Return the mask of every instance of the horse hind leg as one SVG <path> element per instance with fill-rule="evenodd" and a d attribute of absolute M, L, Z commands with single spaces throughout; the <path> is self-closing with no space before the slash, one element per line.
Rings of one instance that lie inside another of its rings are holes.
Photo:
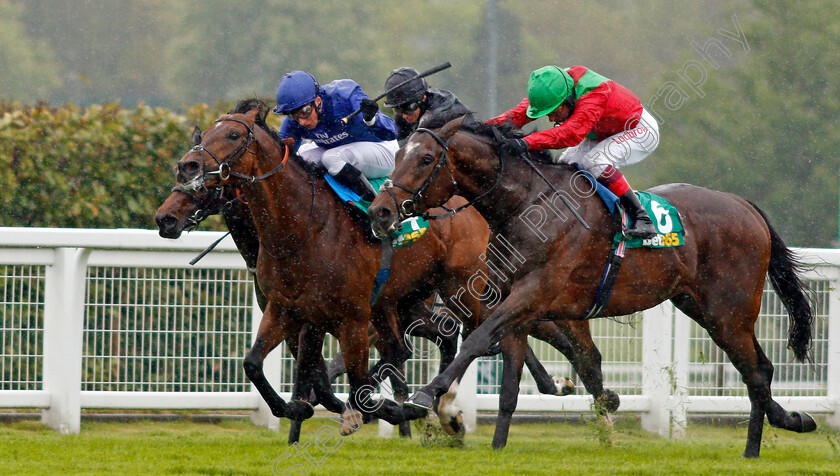
<path fill-rule="evenodd" d="M 810 415 L 804 412 L 788 412 L 781 407 L 772 397 L 770 391 L 770 383 L 772 379 L 774 371 L 774 367 L 770 361 L 766 356 L 755 338 L 753 338 L 754 344 L 758 354 L 760 371 L 765 375 L 767 386 L 766 408 L 765 409 L 768 421 L 773 427 L 780 428 L 799 433 L 810 432 L 816 430 L 816 423 Z"/>
<path fill-rule="evenodd" d="M 746 446 L 743 456 L 747 458 L 759 458 L 765 415 L 772 426 L 798 432 L 814 431 L 816 425 L 809 414 L 795 412 L 789 413 L 772 399 L 771 386 L 774 370 L 773 365 L 763 351 L 754 334 L 754 319 L 737 319 L 734 312 L 728 312 L 729 318 L 717 317 L 709 319 L 694 300 L 686 295 L 672 300 L 677 307 L 705 328 L 715 343 L 726 353 L 734 367 L 738 370 L 748 391 L 751 407 Z M 741 315 L 758 315 L 757 309 L 744 311 Z M 730 302 L 731 308 L 738 308 Z"/>
<path fill-rule="evenodd" d="M 563 320 L 555 322 L 538 322 L 531 328 L 531 335 L 550 344 L 558 350 L 567 358 L 584 385 L 586 389 L 597 403 L 596 408 L 601 416 L 608 419 L 608 414 L 616 412 L 620 404 L 620 398 L 615 392 L 603 387 L 603 377 L 601 369 L 601 354 L 593 342 L 588 321 L 569 321 Z"/>

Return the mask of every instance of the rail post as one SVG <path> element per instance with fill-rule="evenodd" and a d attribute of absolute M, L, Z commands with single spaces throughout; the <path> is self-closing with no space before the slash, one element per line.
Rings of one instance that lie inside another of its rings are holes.
<path fill-rule="evenodd" d="M 827 394 L 829 401 L 833 403 L 833 411 L 826 416 L 826 423 L 835 428 L 840 428 L 840 280 L 835 271 L 834 278 L 830 282 L 828 298 L 828 326 L 827 379 Z"/>
<path fill-rule="evenodd" d="M 642 393 L 650 400 L 650 409 L 647 413 L 643 413 L 641 419 L 643 429 L 657 434 L 664 437 L 669 437 L 671 420 L 670 402 L 671 392 L 674 385 L 674 370 L 672 356 L 672 306 L 670 302 L 665 302 L 643 312 L 642 369 Z"/>
<path fill-rule="evenodd" d="M 42 410 L 42 422 L 63 434 L 78 434 L 80 430 L 82 365 L 84 315 L 87 260 L 91 250 L 84 248 L 55 248 L 54 263 L 46 267 L 45 276 L 43 386 L 50 396 L 50 403 L 47 409 Z"/>

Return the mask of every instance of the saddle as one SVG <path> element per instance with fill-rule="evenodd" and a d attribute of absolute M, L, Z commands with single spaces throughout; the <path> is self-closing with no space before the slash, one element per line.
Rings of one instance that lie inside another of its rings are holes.
<path fill-rule="evenodd" d="M 373 234 L 370 219 L 367 212 L 371 202 L 362 200 L 362 197 L 348 188 L 328 173 L 324 173 L 324 178 L 341 201 L 345 204 L 353 220 L 361 226 L 368 241 L 373 244 L 377 244 L 382 241 Z M 387 180 L 387 177 L 373 179 L 368 179 L 376 190 L 378 187 Z"/>

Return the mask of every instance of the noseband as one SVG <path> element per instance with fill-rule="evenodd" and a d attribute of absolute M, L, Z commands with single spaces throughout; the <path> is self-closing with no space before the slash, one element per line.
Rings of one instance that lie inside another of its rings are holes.
<path fill-rule="evenodd" d="M 172 188 L 171 192 L 180 192 L 196 204 L 197 208 L 193 214 L 187 220 L 187 227 L 191 228 L 195 228 L 205 219 L 231 207 L 234 201 L 239 200 L 238 196 L 230 200 L 225 201 L 223 197 L 224 191 L 224 187 L 220 186 L 206 188 L 207 194 L 204 198 L 197 197 L 194 192 L 179 185 Z"/>

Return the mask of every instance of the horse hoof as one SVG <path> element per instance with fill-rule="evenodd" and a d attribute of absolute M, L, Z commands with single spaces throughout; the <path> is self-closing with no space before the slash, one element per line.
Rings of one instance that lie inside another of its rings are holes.
<path fill-rule="evenodd" d="M 427 411 L 432 409 L 434 402 L 434 397 L 433 397 L 422 391 L 418 391 L 408 399 L 404 402 L 404 406 L 420 409 L 427 410 Z"/>
<path fill-rule="evenodd" d="M 568 378 L 556 376 L 552 378 L 557 389 L 556 396 L 566 396 L 574 393 L 575 389 L 574 383 Z"/>
<path fill-rule="evenodd" d="M 347 436 L 355 432 L 360 429 L 363 423 L 363 417 L 362 413 L 355 409 L 346 410 L 341 416 L 341 424 L 339 430 L 341 436 Z"/>
<path fill-rule="evenodd" d="M 799 420 L 800 422 L 799 429 L 794 430 L 799 433 L 803 433 L 812 432 L 816 430 L 817 426 L 815 421 L 808 413 L 802 412 L 791 412 L 791 416 Z"/>
<path fill-rule="evenodd" d="M 609 389 L 605 389 L 601 397 L 601 402 L 605 410 L 610 413 L 613 413 L 617 411 L 620 405 L 620 399 L 617 393 Z"/>
<path fill-rule="evenodd" d="M 301 421 L 311 418 L 314 414 L 314 407 L 309 402 L 302 400 L 296 400 L 289 403 L 287 406 L 285 414 L 289 419 Z"/>
<path fill-rule="evenodd" d="M 457 414 L 449 418 L 445 421 L 441 420 L 441 426 L 444 431 L 448 434 L 455 437 L 459 438 L 463 438 L 465 434 L 465 428 L 463 422 L 462 412 L 460 410 Z"/>

